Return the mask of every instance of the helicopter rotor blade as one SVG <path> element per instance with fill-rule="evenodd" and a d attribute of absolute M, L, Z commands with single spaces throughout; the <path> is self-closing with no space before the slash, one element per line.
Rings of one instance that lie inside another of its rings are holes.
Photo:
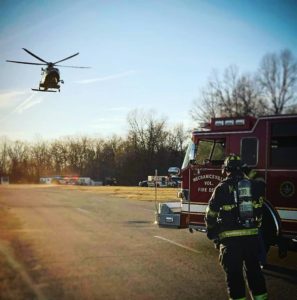
<path fill-rule="evenodd" d="M 6 60 L 6 62 L 10 62 L 15 63 L 23 64 L 38 65 L 46 65 L 48 64 L 42 63 L 38 63 L 26 62 L 18 61 Z"/>
<path fill-rule="evenodd" d="M 49 64 L 50 63 L 46 61 L 36 55 L 28 50 L 24 48 L 22 48 L 23 50 L 27 52 L 27 53 L 31 55 L 37 59 L 45 63 L 45 64 Z"/>
<path fill-rule="evenodd" d="M 61 60 L 57 61 L 54 63 L 52 64 L 56 65 L 56 64 L 69 59 L 73 57 L 78 55 L 80 53 L 78 52 L 68 57 Z"/>
<path fill-rule="evenodd" d="M 61 67 L 72 68 L 90 68 L 92 67 L 78 66 L 72 66 L 58 65 L 55 64 L 55 66 Z"/>

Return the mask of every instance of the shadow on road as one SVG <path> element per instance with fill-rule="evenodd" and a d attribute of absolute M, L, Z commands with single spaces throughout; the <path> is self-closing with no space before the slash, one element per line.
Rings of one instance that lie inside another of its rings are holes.
<path fill-rule="evenodd" d="M 280 266 L 269 264 L 267 264 L 263 270 L 263 272 L 266 276 L 270 276 L 276 278 L 282 279 L 288 282 L 292 283 L 297 284 L 297 270 L 295 270 Z"/>

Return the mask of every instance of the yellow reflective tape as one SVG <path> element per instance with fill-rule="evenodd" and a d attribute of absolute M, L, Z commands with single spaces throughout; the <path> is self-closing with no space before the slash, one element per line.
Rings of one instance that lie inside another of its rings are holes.
<path fill-rule="evenodd" d="M 259 229 L 262 225 L 262 217 L 258 217 L 260 218 L 257 218 L 256 223 L 256 224 Z"/>
<path fill-rule="evenodd" d="M 262 203 L 258 203 L 255 201 L 253 201 L 253 207 L 256 208 L 261 208 L 262 207 Z"/>
<path fill-rule="evenodd" d="M 229 155 L 229 160 L 240 160 L 240 157 L 235 155 L 231 155 L 230 157 Z"/>
<path fill-rule="evenodd" d="M 263 205 L 264 201 L 264 197 L 261 196 L 258 201 L 253 201 L 253 207 L 256 208 L 261 208 Z"/>
<path fill-rule="evenodd" d="M 219 234 L 219 238 L 221 239 L 225 238 L 234 237 L 244 236 L 257 235 L 258 233 L 258 228 L 253 228 L 251 229 L 244 229 L 228 231 L 223 232 Z"/>
<path fill-rule="evenodd" d="M 218 216 L 218 212 L 214 211 L 209 208 L 209 205 L 206 209 L 206 212 L 207 216 L 213 217 L 217 217 Z"/>
<path fill-rule="evenodd" d="M 234 208 L 237 207 L 233 204 L 231 205 L 223 205 L 222 208 L 224 211 L 230 211 Z"/>
<path fill-rule="evenodd" d="M 248 175 L 249 178 L 251 179 L 255 178 L 256 174 L 257 176 L 257 171 L 253 170 L 251 170 Z"/>
<path fill-rule="evenodd" d="M 268 298 L 268 294 L 266 293 L 259 295 L 253 295 L 253 299 L 256 300 L 267 300 Z"/>

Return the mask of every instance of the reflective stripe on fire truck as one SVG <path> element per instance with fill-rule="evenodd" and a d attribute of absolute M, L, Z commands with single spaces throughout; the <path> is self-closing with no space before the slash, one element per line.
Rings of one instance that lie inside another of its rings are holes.
<path fill-rule="evenodd" d="M 206 209 L 208 204 L 196 204 L 192 203 L 191 202 L 190 207 L 189 209 L 189 204 L 187 203 L 183 203 L 182 206 L 182 212 L 188 212 L 190 211 L 192 213 L 205 213 L 206 211 Z"/>
<path fill-rule="evenodd" d="M 277 209 L 277 211 L 281 219 L 289 220 L 293 220 L 297 221 L 297 210 L 280 209 Z"/>
<path fill-rule="evenodd" d="M 225 238 L 234 237 L 244 236 L 257 235 L 258 233 L 258 228 L 253 228 L 251 229 L 244 229 L 228 231 L 225 231 L 219 234 L 219 238 L 221 239 Z"/>

